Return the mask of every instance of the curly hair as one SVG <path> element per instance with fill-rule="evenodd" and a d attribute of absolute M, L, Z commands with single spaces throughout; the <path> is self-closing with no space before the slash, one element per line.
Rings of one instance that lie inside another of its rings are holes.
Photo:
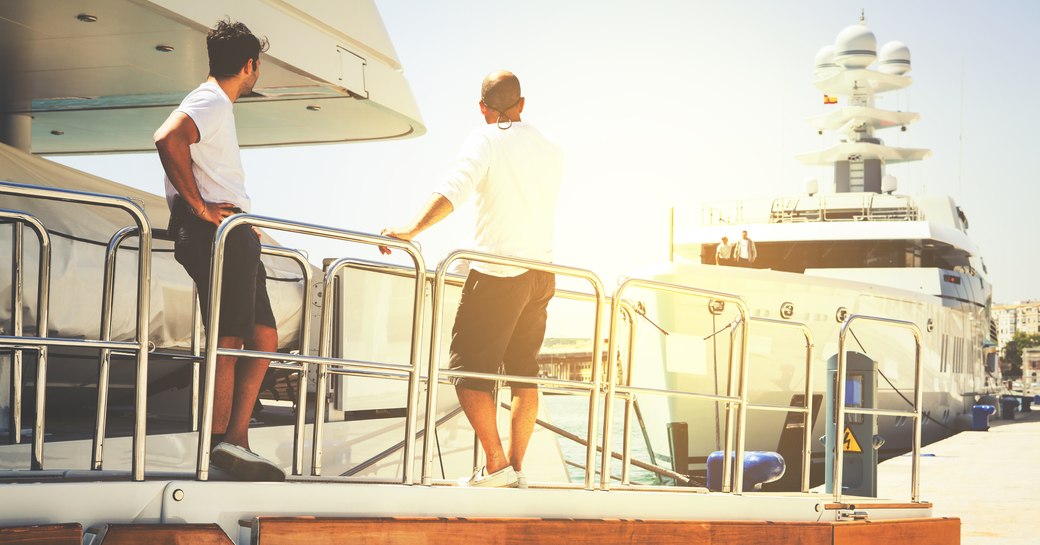
<path fill-rule="evenodd" d="M 252 59 L 255 63 L 259 58 L 260 53 L 267 51 L 269 44 L 266 38 L 257 38 L 242 22 L 233 22 L 229 19 L 225 19 L 218 22 L 209 32 L 206 39 L 209 59 L 209 74 L 214 77 L 230 77 L 235 75 L 244 67 L 248 60 Z"/>

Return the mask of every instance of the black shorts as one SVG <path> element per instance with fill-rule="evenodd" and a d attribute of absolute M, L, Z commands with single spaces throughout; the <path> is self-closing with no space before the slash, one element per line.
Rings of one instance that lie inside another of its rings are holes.
<path fill-rule="evenodd" d="M 506 374 L 534 377 L 538 375 L 537 357 L 544 338 L 548 304 L 555 292 L 555 275 L 540 271 L 529 271 L 515 277 L 499 277 L 471 270 L 465 283 L 452 334 L 450 349 L 450 367 L 454 370 L 497 374 L 502 363 Z M 492 391 L 495 381 L 461 378 L 454 381 L 458 387 L 475 390 Z M 534 384 L 510 382 L 510 388 L 537 388 Z"/>
<path fill-rule="evenodd" d="M 234 228 L 226 239 L 218 336 L 252 339 L 256 324 L 277 328 L 266 286 L 266 271 L 260 259 L 260 241 L 250 226 L 245 225 Z M 197 286 L 203 321 L 208 329 L 208 305 L 212 248 L 216 226 L 195 216 L 181 198 L 175 198 L 170 220 L 169 230 L 175 241 L 175 258 L 186 270 Z"/>

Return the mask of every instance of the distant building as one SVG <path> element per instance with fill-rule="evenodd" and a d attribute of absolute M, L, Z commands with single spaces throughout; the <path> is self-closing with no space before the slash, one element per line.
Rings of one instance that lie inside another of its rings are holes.
<path fill-rule="evenodd" d="M 553 338 L 546 338 L 537 361 L 539 368 L 539 376 L 547 378 L 591 382 L 593 355 L 591 339 Z M 605 361 L 606 354 L 604 345 L 600 355 L 601 360 Z"/>
<path fill-rule="evenodd" d="M 994 305 L 992 309 L 993 319 L 997 324 L 997 340 L 1001 353 L 1005 346 L 1016 333 L 1036 334 L 1040 332 L 1040 301 L 1026 301 L 1008 305 Z"/>

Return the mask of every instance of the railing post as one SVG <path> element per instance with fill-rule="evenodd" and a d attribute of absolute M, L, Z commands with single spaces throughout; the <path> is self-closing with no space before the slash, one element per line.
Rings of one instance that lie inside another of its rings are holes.
<path fill-rule="evenodd" d="M 137 230 L 135 227 L 125 227 L 114 234 L 106 248 L 102 291 L 100 333 L 100 341 L 111 341 L 112 314 L 114 301 L 114 289 L 118 247 L 128 238 L 135 235 Z M 107 348 L 101 348 L 99 357 L 96 416 L 93 442 L 91 466 L 92 470 L 103 470 L 103 452 L 106 432 L 111 356 L 111 350 Z"/>
<path fill-rule="evenodd" d="M 21 337 L 23 333 L 23 268 L 22 264 L 24 240 L 23 225 L 15 220 L 12 224 L 12 291 L 11 295 L 12 321 L 12 336 Z M 23 354 L 21 349 L 15 347 L 12 353 L 12 375 L 13 395 L 9 434 L 9 442 L 13 444 L 21 444 L 23 364 Z"/>

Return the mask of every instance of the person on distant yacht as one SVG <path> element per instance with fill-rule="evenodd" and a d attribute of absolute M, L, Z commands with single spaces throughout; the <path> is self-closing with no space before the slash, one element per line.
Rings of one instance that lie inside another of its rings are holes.
<path fill-rule="evenodd" d="M 552 243 L 558 193 L 562 177 L 562 153 L 559 147 L 520 116 L 525 104 L 517 77 L 508 71 L 494 71 L 483 80 L 479 107 L 486 124 L 471 133 L 454 166 L 413 221 L 402 227 L 384 229 L 381 234 L 407 241 L 444 218 L 476 194 L 476 249 L 481 252 L 547 262 L 552 260 Z M 544 337 L 548 303 L 555 293 L 555 275 L 546 272 L 474 262 L 467 277 L 452 333 L 450 368 L 473 372 L 498 373 L 501 364 L 507 374 L 535 377 L 538 373 L 537 358 Z M 510 449 L 507 457 L 501 442 L 496 421 L 496 401 L 491 394 L 495 382 L 476 379 L 457 379 L 457 396 L 486 453 L 486 467 L 477 470 L 467 483 L 471 486 L 526 487 L 527 481 L 521 467 L 538 412 L 537 385 L 510 382 L 512 394 Z M 384 254 L 391 253 L 387 247 L 379 247 Z"/>
<path fill-rule="evenodd" d="M 757 250 L 754 242 L 750 239 L 746 230 L 742 231 L 742 238 L 735 243 L 734 255 L 737 265 L 746 267 L 751 265 L 757 259 Z"/>
<path fill-rule="evenodd" d="M 717 245 L 715 255 L 715 265 L 728 265 L 732 264 L 733 247 L 729 242 L 728 237 L 724 236 L 721 239 L 721 243 Z"/>
<path fill-rule="evenodd" d="M 256 38 L 244 24 L 223 19 L 207 35 L 210 77 L 180 103 L 153 136 L 165 173 L 166 194 L 171 211 L 169 230 L 175 238 L 175 256 L 197 285 L 203 319 L 208 321 L 208 295 L 210 287 L 210 261 L 215 230 L 227 216 L 250 209 L 232 105 L 238 98 L 251 92 L 259 76 L 259 55 L 268 49 L 267 39 Z M 249 450 L 248 427 L 269 360 L 219 355 L 217 361 L 212 428 L 212 464 L 237 478 L 247 480 L 280 481 L 286 479 L 283 469 Z M 232 230 L 227 240 L 218 332 L 218 347 L 272 352 L 277 349 L 278 333 L 266 287 L 266 273 L 260 258 L 259 234 L 245 225 Z"/>

